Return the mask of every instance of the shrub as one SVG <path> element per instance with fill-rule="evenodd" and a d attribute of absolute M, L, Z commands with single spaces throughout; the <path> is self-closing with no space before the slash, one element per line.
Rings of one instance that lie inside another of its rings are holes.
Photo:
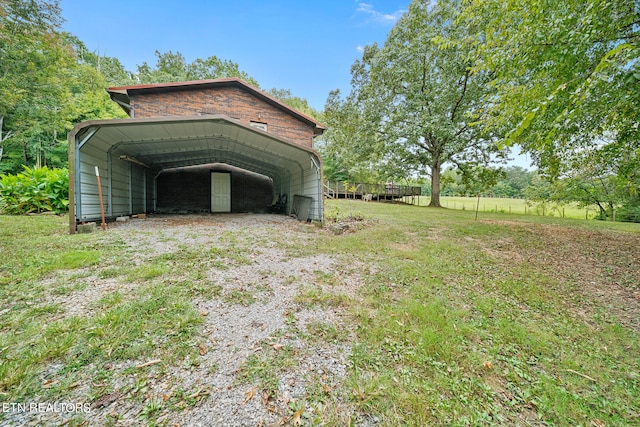
<path fill-rule="evenodd" d="M 68 169 L 31 168 L 24 166 L 24 172 L 14 175 L 9 174 L 0 176 L 0 201 L 5 212 L 11 214 L 21 214 L 50 211 L 60 213 L 67 211 L 69 202 L 68 189 Z"/>

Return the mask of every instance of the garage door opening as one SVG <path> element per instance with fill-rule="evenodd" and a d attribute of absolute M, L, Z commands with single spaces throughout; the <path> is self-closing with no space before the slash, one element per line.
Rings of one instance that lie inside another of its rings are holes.
<path fill-rule="evenodd" d="M 240 168 L 220 163 L 169 169 L 160 172 L 156 180 L 156 192 L 157 196 L 156 213 L 201 213 L 205 212 L 258 213 L 267 213 L 274 200 L 274 189 L 273 180 L 269 177 Z"/>

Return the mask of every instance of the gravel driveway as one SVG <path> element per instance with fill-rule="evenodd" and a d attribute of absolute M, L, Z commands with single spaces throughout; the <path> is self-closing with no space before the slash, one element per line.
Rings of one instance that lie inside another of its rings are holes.
<path fill-rule="evenodd" d="M 354 414 L 344 387 L 348 369 L 352 335 L 341 318 L 348 300 L 356 295 L 361 282 L 357 273 L 345 275 L 339 259 L 311 250 L 315 239 L 329 234 L 327 229 L 302 229 L 298 221 L 284 216 L 245 214 L 228 215 L 158 215 L 111 225 L 107 233 L 100 236 L 104 244 L 118 242 L 140 263 L 163 254 L 171 254 L 180 247 L 214 247 L 241 255 L 245 261 L 224 268 L 207 270 L 207 281 L 221 286 L 219 296 L 212 299 L 195 298 L 192 302 L 204 319 L 199 331 L 200 358 L 192 363 L 170 366 L 158 362 L 137 370 L 145 374 L 145 389 L 134 397 L 118 390 L 131 390 L 132 375 L 126 375 L 148 361 L 115 362 L 109 368 L 113 374 L 113 393 L 93 398 L 90 384 L 81 384 L 73 391 L 76 401 L 91 401 L 92 409 L 84 417 L 84 425 L 255 426 L 296 425 L 324 422 L 346 425 L 351 420 L 369 426 L 377 421 Z M 131 291 L 137 283 L 107 276 L 102 279 L 96 270 L 83 279 L 90 283 L 83 290 L 62 297 L 52 294 L 49 298 L 64 308 L 68 315 L 90 315 L 96 301 L 110 293 Z M 69 420 L 58 414 L 36 415 L 13 414 L 6 425 L 57 425 Z M 251 361 L 277 360 L 272 373 L 277 380 L 270 384 L 278 389 L 265 390 L 265 382 L 251 375 Z M 151 405 L 188 390 L 190 404 L 178 409 L 169 409 L 159 404 L 151 419 L 144 416 Z M 62 367 L 51 364 L 49 374 Z"/>

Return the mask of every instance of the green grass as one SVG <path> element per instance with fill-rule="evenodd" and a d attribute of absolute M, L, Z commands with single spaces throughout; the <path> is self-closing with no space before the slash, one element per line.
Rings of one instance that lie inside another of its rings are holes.
<path fill-rule="evenodd" d="M 617 235 L 637 240 L 638 226 L 544 217 L 531 217 L 481 212 L 477 222 L 473 212 L 351 201 L 330 202 L 344 211 L 363 211 L 380 222 L 376 226 L 330 241 L 324 251 L 338 253 L 347 259 L 376 264 L 379 273 L 369 276 L 363 292 L 367 300 L 352 309 L 358 337 L 352 353 L 352 370 L 348 383 L 353 403 L 365 413 L 372 413 L 384 420 L 383 425 L 595 425 L 625 425 L 637 423 L 640 406 L 640 368 L 638 331 L 625 327 L 598 301 L 578 292 L 570 274 L 562 277 L 548 270 L 541 255 L 552 245 L 562 245 L 553 232 L 546 237 L 537 231 L 550 226 L 563 230 L 557 237 L 586 234 L 594 248 Z M 626 255 L 627 272 L 638 281 L 637 247 Z M 491 255 L 502 247 L 515 256 L 496 257 Z M 583 312 L 586 302 L 591 309 L 586 319 Z M 633 232 L 630 236 L 618 234 L 621 229 Z M 586 245 L 585 256 L 594 252 Z"/>
<path fill-rule="evenodd" d="M 479 202 L 477 197 L 465 197 L 443 196 L 441 199 L 442 208 L 471 211 L 488 212 L 517 214 L 538 215 L 567 218 L 582 219 L 593 219 L 597 216 L 598 212 L 596 207 L 580 208 L 574 203 L 569 203 L 561 204 L 557 203 L 535 204 L 528 204 L 526 200 L 522 199 L 503 198 L 481 197 Z M 419 198 L 415 197 L 412 202 L 411 197 L 404 198 L 405 202 L 421 206 L 427 206 L 430 202 L 430 197 L 426 196 L 420 196 Z"/>
<path fill-rule="evenodd" d="M 305 404 L 309 424 L 344 424 L 375 415 L 383 426 L 444 425 L 448 426 L 539 425 L 569 426 L 630 425 L 640 424 L 640 343 L 636 320 L 640 249 L 640 225 L 565 218 L 480 211 L 477 222 L 471 209 L 434 209 L 407 205 L 328 200 L 326 209 L 342 219 L 364 218 L 365 227 L 342 235 L 319 231 L 293 242 L 260 229 L 257 241 L 252 230 L 221 233 L 221 245 L 232 245 L 233 249 L 176 244 L 173 252 L 148 256 L 122 242 L 116 233 L 67 236 L 65 217 L 0 217 L 0 301 L 0 400 L 14 402 L 37 398 L 53 401 L 70 397 L 76 384 L 88 384 L 91 400 L 113 393 L 114 376 L 126 376 L 126 398 L 140 402 L 139 422 L 153 425 L 163 412 L 183 410 L 197 403 L 198 390 L 177 389 L 166 402 L 147 394 L 152 382 L 164 377 L 171 365 L 204 372 L 218 369 L 198 362 L 202 314 L 195 309 L 194 300 L 217 299 L 250 307 L 272 295 L 269 285 L 248 283 L 232 292 L 211 281 L 209 271 L 249 265 L 262 246 L 278 244 L 284 259 L 325 254 L 336 260 L 331 272 L 309 267 L 307 276 L 282 278 L 282 285 L 298 287 L 293 299 L 299 307 L 341 313 L 341 323 L 313 322 L 299 329 L 293 312 L 288 312 L 286 334 L 303 339 L 309 346 L 348 346 L 350 353 L 346 379 L 309 373 L 305 399 L 292 402 L 292 413 Z M 298 369 L 303 352 L 292 346 L 274 347 L 269 340 L 241 366 L 236 376 L 239 384 L 255 384 L 276 399 L 280 379 L 285 372 Z M 136 283 L 134 287 L 104 293 L 82 315 L 66 316 L 61 300 L 91 289 L 95 277 L 110 283 Z M 134 367 L 155 358 L 162 362 L 140 370 Z M 132 366 L 123 371 L 112 369 L 114 365 Z"/>

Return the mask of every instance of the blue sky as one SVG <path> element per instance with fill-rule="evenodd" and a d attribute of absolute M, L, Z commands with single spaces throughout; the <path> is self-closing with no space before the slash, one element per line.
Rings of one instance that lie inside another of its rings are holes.
<path fill-rule="evenodd" d="M 363 46 L 376 42 L 383 44 L 390 30 L 408 7 L 412 0 L 224 0 L 182 0 L 61 0 L 62 15 L 66 21 L 62 28 L 80 38 L 90 50 L 108 56 L 118 58 L 128 71 L 136 71 L 136 65 L 146 62 L 154 66 L 156 62 L 155 51 L 165 52 L 170 51 L 182 53 L 188 62 L 215 56 L 237 63 L 241 69 L 257 80 L 263 89 L 290 89 L 295 96 L 307 99 L 310 105 L 318 110 L 322 110 L 330 90 L 339 89 L 345 94 L 350 90 L 350 66 L 360 57 Z M 512 164 L 530 168 L 528 156 L 515 155 Z"/>
<path fill-rule="evenodd" d="M 137 65 L 146 62 L 155 66 L 155 52 L 180 51 L 188 62 L 213 55 L 238 63 L 240 68 L 256 79 L 263 89 L 290 89 L 294 95 L 307 99 L 312 107 L 322 111 L 329 91 L 338 88 L 347 93 L 350 87 L 350 67 L 361 54 L 362 47 L 375 42 L 383 43 L 389 31 L 410 4 L 411 0 L 315 0 L 311 1 L 297 0 L 253 1 L 247 0 L 205 1 L 185 0 L 181 2 L 173 0 L 62 0 L 63 29 L 80 38 L 90 50 L 119 59 L 128 70 L 135 71 Z"/>

